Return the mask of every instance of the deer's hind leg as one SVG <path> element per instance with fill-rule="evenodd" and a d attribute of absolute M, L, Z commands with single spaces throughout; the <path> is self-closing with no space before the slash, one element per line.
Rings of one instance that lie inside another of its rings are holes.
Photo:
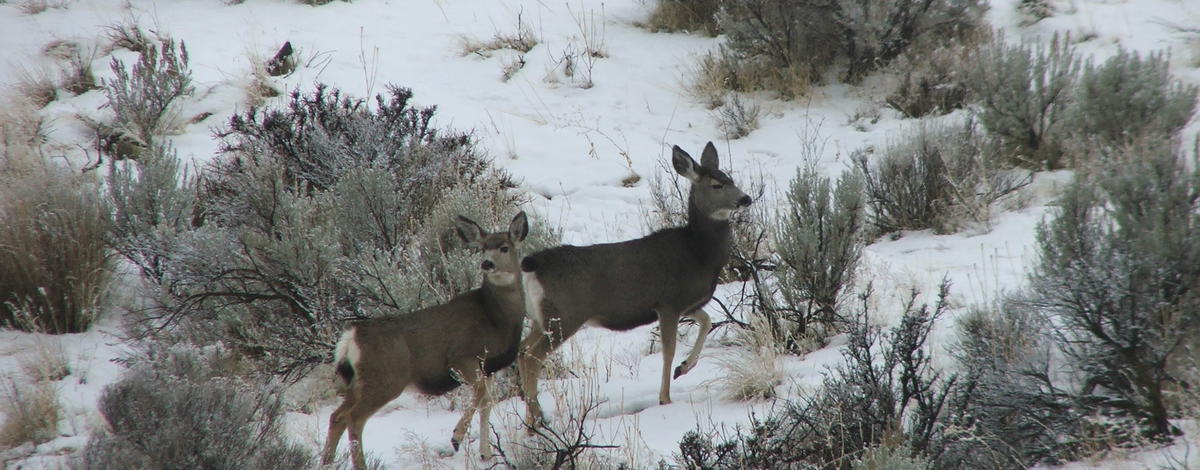
<path fill-rule="evenodd" d="M 525 402 L 527 411 L 525 419 L 526 432 L 532 435 L 537 428 L 545 424 L 545 417 L 538 400 L 538 379 L 545 359 L 552 349 L 551 344 L 543 329 L 535 328 L 530 330 L 529 335 L 522 341 L 518 358 L 518 371 L 520 386 L 521 398 Z"/>
<path fill-rule="evenodd" d="M 348 411 L 349 417 L 349 430 L 352 462 L 355 470 L 366 470 L 366 463 L 362 443 L 363 430 L 368 419 L 394 397 L 380 398 L 364 397 L 352 408 Z"/>
<path fill-rule="evenodd" d="M 490 415 L 492 404 L 492 397 L 489 389 L 491 378 L 487 376 L 483 376 L 477 384 L 476 393 L 476 404 L 479 414 L 480 454 L 481 459 L 486 460 L 490 460 L 493 455 L 490 439 L 491 435 L 490 419 Z"/>
<path fill-rule="evenodd" d="M 677 378 L 689 372 L 694 368 L 698 361 L 700 354 L 703 349 L 707 336 L 711 330 L 712 326 L 711 317 L 702 309 L 698 308 L 691 313 L 687 315 L 697 321 L 699 327 L 697 333 L 697 337 L 688 356 L 679 366 L 675 368 L 673 378 Z"/>
<path fill-rule="evenodd" d="M 349 418 L 347 411 L 354 406 L 354 399 L 351 391 L 347 391 L 346 395 L 342 403 L 331 415 L 328 430 L 327 440 L 322 454 L 321 465 L 328 465 L 332 463 L 336 455 L 336 449 L 341 438 L 349 424 Z"/>

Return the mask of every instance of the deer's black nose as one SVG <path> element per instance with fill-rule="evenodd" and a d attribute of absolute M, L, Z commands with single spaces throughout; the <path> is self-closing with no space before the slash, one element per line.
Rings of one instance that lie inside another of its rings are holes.
<path fill-rule="evenodd" d="M 481 269 L 487 271 L 489 271 L 495 268 L 495 266 L 493 262 L 489 260 L 486 260 L 481 263 Z"/>
<path fill-rule="evenodd" d="M 751 205 L 753 201 L 752 200 L 750 196 L 743 196 L 738 202 L 739 207 L 745 207 Z"/>

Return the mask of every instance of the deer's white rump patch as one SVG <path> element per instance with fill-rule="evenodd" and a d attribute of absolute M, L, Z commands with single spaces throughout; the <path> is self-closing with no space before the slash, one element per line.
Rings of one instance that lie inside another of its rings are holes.
<path fill-rule="evenodd" d="M 545 295 L 543 286 L 537 278 L 536 273 L 532 272 L 522 272 L 522 282 L 524 290 L 525 309 L 527 317 L 531 320 L 533 327 L 540 331 L 545 331 L 544 317 L 542 309 L 543 301 Z"/>
<path fill-rule="evenodd" d="M 345 358 L 353 367 L 357 368 L 361 355 L 361 351 L 355 340 L 355 335 L 356 329 L 352 327 L 344 332 L 338 342 L 335 349 L 335 365 Z"/>

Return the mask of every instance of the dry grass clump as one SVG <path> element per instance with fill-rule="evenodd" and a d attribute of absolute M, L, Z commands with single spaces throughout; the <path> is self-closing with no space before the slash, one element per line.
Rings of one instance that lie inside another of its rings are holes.
<path fill-rule="evenodd" d="M 32 378 L 36 381 L 58 381 L 71 374 L 71 366 L 62 342 L 55 337 L 42 337 L 34 342 L 32 353 L 21 356 L 18 360 L 19 367 L 26 377 Z"/>
<path fill-rule="evenodd" d="M 722 46 L 716 50 L 700 57 L 691 73 L 690 80 L 685 86 L 691 96 L 712 109 L 724 104 L 730 92 L 769 92 L 777 94 L 781 99 L 791 99 L 805 95 L 815 80 L 810 72 L 799 66 L 777 67 L 765 60 L 743 58 L 732 52 L 729 48 Z"/>
<path fill-rule="evenodd" d="M 45 69 L 32 70 L 25 67 L 18 71 L 16 82 L 12 85 L 13 89 L 19 97 L 38 108 L 44 107 L 55 100 L 58 94 L 58 88 L 51 73 Z"/>
<path fill-rule="evenodd" d="M 726 101 L 714 111 L 716 118 L 725 138 L 731 140 L 738 139 L 748 135 L 759 127 L 759 120 L 761 113 L 761 107 L 755 102 L 751 100 L 744 100 L 738 93 L 731 93 Z"/>
<path fill-rule="evenodd" d="M 27 442 L 41 443 L 53 439 L 57 434 L 57 424 L 61 414 L 61 406 L 57 397 L 57 391 L 53 383 L 48 381 L 33 381 L 21 380 L 11 377 L 0 379 L 0 413 L 3 417 L 0 427 L 0 449 L 8 449 Z"/>
<path fill-rule="evenodd" d="M 507 49 L 517 51 L 521 53 L 526 53 L 533 49 L 540 41 L 529 26 L 523 22 L 518 14 L 516 32 L 509 33 L 495 32 L 490 40 L 482 40 L 467 36 L 458 36 L 458 43 L 459 52 L 463 56 L 475 54 L 486 57 L 490 56 L 490 52 Z"/>
<path fill-rule="evenodd" d="M 131 17 L 121 22 L 106 26 L 105 38 L 109 41 L 109 45 L 106 51 L 108 53 L 118 49 L 125 49 L 131 51 L 140 53 L 144 52 L 153 44 L 150 38 L 145 34 L 137 23 L 136 19 Z"/>
<path fill-rule="evenodd" d="M 21 0 L 14 3 L 23 14 L 32 15 L 42 13 L 51 9 L 63 9 L 69 6 L 69 0 Z"/>
<path fill-rule="evenodd" d="M 715 361 L 723 372 L 714 382 L 727 398 L 739 401 L 768 400 L 776 397 L 776 387 L 782 383 L 783 373 L 775 365 L 780 352 L 772 344 L 764 344 L 747 349 L 738 348 L 731 354 L 719 357 Z"/>
<path fill-rule="evenodd" d="M 27 162 L 14 161 L 0 169 L 0 219 L 6 222 L 0 229 L 0 326 L 57 334 L 85 331 L 96 317 L 104 290 L 111 276 L 112 264 L 103 238 L 108 225 L 107 212 L 101 202 L 95 181 L 82 176 L 75 176 L 30 158 Z"/>
<path fill-rule="evenodd" d="M 720 4 L 719 0 L 658 0 L 645 23 L 638 25 L 654 32 L 674 32 L 697 33 L 715 37 L 720 31 L 716 17 Z"/>
<path fill-rule="evenodd" d="M 92 62 L 97 51 L 93 49 L 90 54 L 85 54 L 81 51 L 77 51 L 66 59 L 60 82 L 60 86 L 71 93 L 77 95 L 99 88 L 97 80 L 94 75 L 92 66 Z"/>

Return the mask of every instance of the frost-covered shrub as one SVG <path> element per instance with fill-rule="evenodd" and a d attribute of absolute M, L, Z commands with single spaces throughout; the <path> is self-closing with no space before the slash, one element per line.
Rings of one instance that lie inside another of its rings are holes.
<path fill-rule="evenodd" d="M 917 44 L 936 44 L 952 41 L 978 27 L 983 9 L 978 0 L 893 1 L 873 0 L 724 0 L 718 17 L 720 26 L 727 36 L 728 55 L 736 59 L 740 66 L 759 71 L 762 85 L 749 88 L 765 88 L 783 92 L 788 97 L 787 90 L 764 85 L 787 83 L 798 78 L 818 83 L 836 64 L 846 66 L 841 78 L 854 83 L 877 68 L 890 62 Z"/>
<path fill-rule="evenodd" d="M 106 198 L 114 219 L 108 234 L 112 248 L 139 269 L 142 275 L 157 283 L 166 282 L 171 255 L 179 248 L 174 244 L 179 234 L 190 229 L 195 203 L 194 182 L 188 178 L 174 150 L 165 146 L 154 146 L 138 160 L 114 162 L 110 165 L 106 188 Z"/>
<path fill-rule="evenodd" d="M 938 233 L 951 233 L 967 222 L 986 224 L 990 221 L 992 204 L 1029 183 L 1029 174 L 999 170 L 989 158 L 982 138 L 971 121 L 961 125 L 947 126 L 921 123 L 898 142 L 886 149 L 876 161 L 869 161 L 867 153 L 859 152 L 854 161 L 864 177 L 870 221 L 879 234 L 908 230 L 932 229 Z"/>
<path fill-rule="evenodd" d="M 367 168 L 375 168 L 401 176 L 397 180 L 408 208 L 401 208 L 409 219 L 421 217 L 448 187 L 460 180 L 469 182 L 488 173 L 489 163 L 474 147 L 468 134 L 439 130 L 431 125 L 437 107 L 416 107 L 411 104 L 412 91 L 403 87 L 389 86 L 385 95 L 377 95 L 373 107 L 365 100 L 343 96 L 339 90 L 318 84 L 311 95 L 293 91 L 284 109 L 252 110 L 231 118 L 228 129 L 220 133 L 222 153 L 239 155 L 229 165 L 238 165 L 242 159 L 265 159 L 279 162 L 283 166 L 285 181 L 290 185 L 299 185 L 305 191 L 329 189 L 349 171 Z"/>
<path fill-rule="evenodd" d="M 243 383 L 223 378 L 206 360 L 203 353 L 185 350 L 164 353 L 147 363 L 137 365 L 104 391 L 99 404 L 106 425 L 94 434 L 83 453 L 81 465 L 85 469 L 137 469 L 182 468 L 233 469 L 317 468 L 311 452 L 287 440 L 283 430 L 281 394 L 269 387 Z"/>
<path fill-rule="evenodd" d="M 997 307 L 973 309 L 957 320 L 958 340 L 951 348 L 962 372 L 949 408 L 950 431 L 946 435 L 944 452 L 937 456 L 935 468 L 958 469 L 994 468 L 1000 470 L 1025 469 L 1039 462 L 1054 462 L 1080 456 L 1080 447 L 1095 444 L 1084 431 L 1088 416 L 1083 404 L 1067 387 L 1066 380 L 1051 369 L 1052 345 L 1048 332 L 1051 328 L 1044 320 L 1023 306 L 1020 297 L 1004 299 Z"/>
<path fill-rule="evenodd" d="M 109 221 L 97 184 L 87 177 L 70 175 L 43 163 L 19 172 L 0 174 L 0 266 L 0 326 L 57 334 L 86 331 L 99 313 L 104 292 L 111 278 L 113 263 L 107 251 L 104 237 Z"/>
<path fill-rule="evenodd" d="M 1154 139 L 1170 140 L 1189 122 L 1195 108 L 1198 88 L 1194 85 L 1185 85 L 1171 79 L 1167 57 L 1162 53 L 1154 53 L 1143 58 L 1137 53 L 1122 50 L 1102 64 L 1086 63 L 1074 89 L 1073 101 L 1069 114 L 1068 133 L 1076 139 L 1075 146 L 1120 146 L 1141 140 Z"/>
<path fill-rule="evenodd" d="M 1020 0 L 1016 8 L 1023 18 L 1022 25 L 1027 26 L 1052 16 L 1055 12 L 1054 8 L 1049 2 L 1049 0 Z"/>
<path fill-rule="evenodd" d="M 929 460 L 919 457 L 914 457 L 909 449 L 902 446 L 887 445 L 886 443 L 877 447 L 871 448 L 864 451 L 861 458 L 852 464 L 852 470 L 926 470 L 931 468 Z"/>
<path fill-rule="evenodd" d="M 1079 392 L 1092 412 L 1136 420 L 1148 436 L 1164 438 L 1177 432 L 1169 421 L 1174 412 L 1166 392 L 1181 379 L 1172 375 L 1171 363 L 1186 356 L 1180 346 L 1200 333 L 1200 227 L 1200 172 L 1193 162 L 1185 162 L 1175 145 L 1155 138 L 1139 146 L 1116 150 L 1102 157 L 1102 167 L 1093 174 L 1082 174 L 1062 197 L 1056 216 L 1038 227 L 1041 262 L 1032 275 L 1028 307 L 1047 322 L 1054 325 L 1053 338 L 1059 352 L 1068 360 L 1082 385 Z"/>
<path fill-rule="evenodd" d="M 521 200 L 504 176 L 491 168 L 467 135 L 440 131 L 431 126 L 434 108 L 411 108 L 409 90 L 394 87 L 373 106 L 320 86 L 312 95 L 294 93 L 286 110 L 253 111 L 232 118 L 229 128 L 221 133 L 224 155 L 203 169 L 196 184 L 178 175 L 178 162 L 164 149 L 142 163 L 114 165 L 109 197 L 117 217 L 113 246 L 142 270 L 154 289 L 154 308 L 136 314 L 142 331 L 207 344 L 221 342 L 232 346 L 263 369 L 298 377 L 312 366 L 326 361 L 346 320 L 403 313 L 440 302 L 479 284 L 478 258 L 454 239 L 452 222 L 459 213 L 493 227 L 510 219 Z M 536 222 L 526 246 L 532 250 L 550 245 L 557 236 Z"/>
<path fill-rule="evenodd" d="M 980 107 L 979 121 L 998 148 L 997 156 L 1003 163 L 1035 169 L 1047 168 L 1056 169 L 1071 164 L 1064 160 L 1063 145 L 1065 123 L 1069 118 L 1069 107 L 1080 61 L 1078 56 L 1065 39 L 1055 38 L 1048 46 L 1005 45 L 1003 37 L 997 37 L 976 51 L 972 58 L 967 80 L 973 99 Z"/>
<path fill-rule="evenodd" d="M 168 132 L 177 124 L 178 111 L 174 105 L 178 99 L 193 93 L 186 46 L 181 42 L 177 46 L 174 40 L 162 39 L 157 47 L 151 42 L 146 42 L 137 62 L 128 67 L 123 61 L 113 58 L 111 68 L 116 77 L 104 81 L 103 88 L 114 117 L 112 122 L 104 125 L 100 138 L 100 149 L 113 156 L 120 139 L 132 140 L 138 147 L 147 148 L 157 143 L 155 138 Z"/>
<path fill-rule="evenodd" d="M 845 288 L 851 284 L 860 259 L 863 246 L 862 231 L 865 221 L 863 179 L 855 172 L 846 172 L 834 183 L 811 168 L 801 168 L 791 182 L 786 205 L 779 217 L 774 234 L 778 264 L 776 272 L 779 291 L 783 304 L 776 312 L 766 308 L 763 313 L 772 317 L 771 325 L 776 339 L 790 351 L 799 352 L 796 342 L 809 334 L 810 323 L 816 322 L 828 327 L 834 325 L 840 317 L 838 311 L 845 294 Z"/>
<path fill-rule="evenodd" d="M 696 33 L 714 36 L 719 33 L 716 16 L 721 4 L 721 0 L 657 0 L 644 26 L 652 31 Z"/>
<path fill-rule="evenodd" d="M 734 436 L 709 436 L 690 432 L 680 444 L 679 464 L 686 469 L 806 470 L 816 468 L 849 470 L 873 448 L 885 442 L 898 442 L 916 455 L 929 455 L 939 452 L 945 428 L 943 419 L 947 401 L 953 391 L 954 377 L 946 377 L 932 366 L 926 343 L 934 323 L 947 309 L 948 285 L 943 283 L 935 305 L 916 305 L 916 292 L 907 303 L 899 324 L 885 334 L 877 327 L 869 324 L 865 307 L 869 293 L 863 296 L 864 306 L 849 327 L 849 343 L 843 352 L 845 363 L 833 369 L 826 377 L 822 387 L 811 396 L 787 403 L 763 419 L 753 419 L 748 430 L 736 432 Z"/>

